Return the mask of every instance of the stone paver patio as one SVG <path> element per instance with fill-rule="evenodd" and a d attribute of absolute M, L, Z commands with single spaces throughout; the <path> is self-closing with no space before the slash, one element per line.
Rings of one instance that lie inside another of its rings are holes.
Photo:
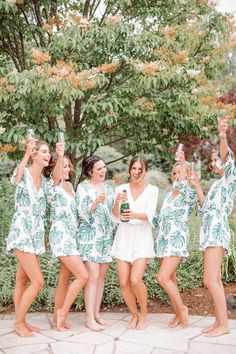
<path fill-rule="evenodd" d="M 50 321 L 51 314 L 45 313 L 30 313 L 27 317 L 29 322 L 42 328 L 41 332 L 36 334 L 31 338 L 20 338 L 12 329 L 14 314 L 0 315 L 0 353 L 11 354 L 31 354 L 35 353 L 42 354 L 145 354 L 198 354 L 202 353 L 213 354 L 217 353 L 230 354 L 236 354 L 236 321 L 230 320 L 231 333 L 217 338 L 210 339 L 201 334 L 201 328 L 211 323 L 213 319 L 209 317 L 190 316 L 190 327 L 183 329 L 168 329 L 167 323 L 173 315 L 171 314 L 149 314 L 149 325 L 146 329 L 141 331 L 135 330 L 128 330 L 127 326 L 130 316 L 126 313 L 103 313 L 101 316 L 109 322 L 109 326 L 101 332 L 93 332 L 89 330 L 84 326 L 85 318 L 85 313 L 70 313 L 69 320 L 74 329 L 61 332 L 51 328 Z"/>

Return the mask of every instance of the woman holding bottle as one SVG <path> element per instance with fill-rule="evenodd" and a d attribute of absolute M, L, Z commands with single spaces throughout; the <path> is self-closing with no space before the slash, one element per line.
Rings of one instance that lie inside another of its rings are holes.
<path fill-rule="evenodd" d="M 160 213 L 154 222 L 157 221 L 158 235 L 156 241 L 156 255 L 160 262 L 160 268 L 157 277 L 159 283 L 167 293 L 170 299 L 175 315 L 173 319 L 168 325 L 169 327 L 173 328 L 179 325 L 183 328 L 188 326 L 188 309 L 183 303 L 178 289 L 176 277 L 176 269 L 184 258 L 188 257 L 189 229 L 188 223 L 190 215 L 197 200 L 197 195 L 195 190 L 191 188 L 187 180 L 185 159 L 183 151 L 176 153 L 179 161 L 175 163 L 172 169 L 171 176 L 173 184 L 173 190 L 167 193 L 164 199 Z"/>
<path fill-rule="evenodd" d="M 151 223 L 156 210 L 158 195 L 158 188 L 145 182 L 144 178 L 148 170 L 148 163 L 146 159 L 141 156 L 137 156 L 131 159 L 129 167 L 130 183 L 124 184 L 117 187 L 115 191 L 115 202 L 112 210 L 114 221 L 119 223 L 112 249 L 112 256 L 117 259 L 118 271 L 121 291 L 132 317 L 128 327 L 132 329 L 144 329 L 147 325 L 147 290 L 143 280 L 144 273 L 148 260 L 155 257 L 153 242 Z M 126 197 L 130 207 L 124 211 L 120 212 L 121 203 Z M 140 306 L 140 316 L 137 307 L 137 300 Z"/>
<path fill-rule="evenodd" d="M 79 255 L 78 235 L 78 218 L 75 200 L 75 193 L 72 185 L 69 180 L 70 174 L 73 170 L 73 166 L 68 157 L 64 155 L 64 143 L 56 143 L 56 153 L 52 154 L 49 165 L 46 169 L 46 173 L 51 177 L 48 183 L 48 199 L 50 207 L 50 212 L 51 226 L 49 236 L 50 247 L 54 258 L 58 258 L 60 262 L 60 269 L 57 286 L 55 290 L 54 305 L 54 312 L 52 324 L 60 330 L 64 330 L 70 327 L 66 321 L 66 319 L 72 304 L 85 284 L 88 278 L 88 273 Z M 70 279 L 73 274 L 74 279 L 69 286 Z"/>
<path fill-rule="evenodd" d="M 111 255 L 111 250 L 113 239 L 113 225 L 111 219 L 111 211 L 114 199 L 114 193 L 112 187 L 105 183 L 105 178 L 107 169 L 103 160 L 99 156 L 93 155 L 85 158 L 82 164 L 82 171 L 86 179 L 78 185 L 76 193 L 76 199 L 79 221 L 79 228 L 78 232 L 79 244 L 79 251 L 88 271 L 89 277 L 84 293 L 86 312 L 87 317 L 86 322 L 87 327 L 95 331 L 101 331 L 107 323 L 100 317 L 99 312 L 103 294 L 105 277 L 109 264 L 112 260 Z"/>
<path fill-rule="evenodd" d="M 218 127 L 220 143 L 220 157 L 216 150 L 212 152 L 210 166 L 213 172 L 219 175 L 221 179 L 215 180 L 205 198 L 197 178 L 193 178 L 191 181 L 196 188 L 201 206 L 201 211 L 202 219 L 200 233 L 200 249 L 204 255 L 204 283 L 213 299 L 215 310 L 215 320 L 213 324 L 203 329 L 202 332 L 208 337 L 214 337 L 229 333 L 229 328 L 227 316 L 227 309 L 225 295 L 221 277 L 221 267 L 224 255 L 228 256 L 230 253 L 230 230 L 228 222 L 228 218 L 232 210 L 236 192 L 236 170 L 234 157 L 232 152 L 228 147 L 226 135 L 227 127 L 227 118 L 218 122 Z"/>
<path fill-rule="evenodd" d="M 47 143 L 32 138 L 27 140 L 26 145 L 25 154 L 19 165 L 14 172 L 11 182 L 16 186 L 15 203 L 14 215 L 12 221 L 7 241 L 7 251 L 12 251 L 17 258 L 18 263 L 14 293 L 14 301 L 16 317 L 13 327 L 18 334 L 23 337 L 30 337 L 34 331 L 38 331 L 39 329 L 28 324 L 25 317 L 31 305 L 39 292 L 43 288 L 44 282 L 43 275 L 38 260 L 38 255 L 45 252 L 44 237 L 44 219 L 46 207 L 46 190 L 47 180 L 42 174 L 43 169 L 48 165 L 50 158 L 50 153 Z M 26 286 L 29 279 L 30 285 Z"/>

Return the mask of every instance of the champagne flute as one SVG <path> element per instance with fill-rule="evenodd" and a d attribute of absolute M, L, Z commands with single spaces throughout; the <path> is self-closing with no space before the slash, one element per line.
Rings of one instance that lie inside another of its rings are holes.
<path fill-rule="evenodd" d="M 184 144 L 180 143 L 181 144 L 178 144 L 175 154 L 175 160 L 178 161 L 179 161 L 179 156 L 178 158 L 177 153 L 181 152 L 183 150 Z"/>
<path fill-rule="evenodd" d="M 58 142 L 62 143 L 65 148 L 65 140 L 64 133 L 63 132 L 59 132 L 58 135 Z"/>
<path fill-rule="evenodd" d="M 27 140 L 30 140 L 35 139 L 36 141 L 36 137 L 34 131 L 34 130 L 29 128 L 28 130 L 27 128 Z M 38 152 L 34 149 L 33 148 L 32 153 L 36 153 Z"/>

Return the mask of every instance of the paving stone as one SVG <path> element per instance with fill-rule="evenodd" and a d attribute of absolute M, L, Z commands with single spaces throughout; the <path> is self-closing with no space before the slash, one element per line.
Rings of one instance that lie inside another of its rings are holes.
<path fill-rule="evenodd" d="M 0 336 L 4 335 L 8 333 L 10 333 L 14 331 L 13 328 L 4 328 L 6 329 L 2 328 L 0 330 Z"/>
<path fill-rule="evenodd" d="M 111 342 L 110 342 L 96 346 L 96 348 L 94 354 L 112 354 L 113 352 L 114 345 L 115 345 L 113 341 Z"/>
<path fill-rule="evenodd" d="M 88 332 L 87 332 L 75 335 L 67 339 L 66 341 L 79 343 L 86 344 L 90 344 L 97 345 L 105 343 L 113 340 L 111 336 L 105 335 L 106 334 L 90 331 Z"/>
<path fill-rule="evenodd" d="M 235 354 L 236 352 L 236 329 L 232 329 L 230 333 L 228 334 L 217 337 L 211 338 L 202 335 L 192 340 L 192 343 L 199 342 L 206 343 L 210 343 L 226 345 L 230 345 L 235 346 Z"/>
<path fill-rule="evenodd" d="M 17 346 L 27 345 L 34 344 L 42 344 L 47 343 L 54 342 L 54 340 L 38 333 L 35 333 L 33 337 L 27 338 L 23 338 L 19 336 L 14 332 L 13 333 L 7 334 L 3 336 L 1 336 L 0 349 L 9 348 Z"/>
<path fill-rule="evenodd" d="M 29 318 L 28 319 L 29 324 L 36 326 L 43 330 L 46 329 L 51 329 L 51 325 L 49 320 L 46 314 L 42 313 L 35 316 L 33 316 Z"/>
<path fill-rule="evenodd" d="M 13 348 L 5 349 L 4 350 L 5 353 L 8 354 L 32 354 L 37 353 L 40 351 L 46 351 L 48 347 L 48 344 L 38 344 L 36 345 L 21 345 Z"/>
<path fill-rule="evenodd" d="M 126 317 L 127 317 L 128 314 L 124 312 L 123 313 L 111 312 L 101 312 L 100 315 L 102 319 L 107 320 L 120 320 Z"/>
<path fill-rule="evenodd" d="M 199 329 L 190 327 L 183 329 L 178 328 L 174 329 L 164 328 L 151 325 L 144 330 L 128 330 L 118 339 L 125 341 L 133 342 L 139 344 L 147 343 L 152 346 L 162 348 L 174 350 L 179 351 L 186 351 L 188 346 L 188 341 L 199 333 Z"/>
<path fill-rule="evenodd" d="M 198 342 L 193 342 L 195 343 L 191 343 L 189 352 L 187 353 L 190 354 L 201 354 L 205 353 L 210 354 L 222 353 L 227 354 L 235 354 L 236 352 L 236 347 L 234 346 L 218 344 L 214 343 Z M 160 352 L 156 353 L 159 354 L 159 353 Z"/>
<path fill-rule="evenodd" d="M 194 322 L 194 323 L 191 325 L 195 327 L 199 327 L 203 328 L 206 327 L 210 325 L 215 322 L 215 317 L 201 317 L 203 318 L 199 318 L 199 320 Z M 236 329 L 236 321 L 234 320 L 229 320 L 229 325 L 231 329 Z"/>
<path fill-rule="evenodd" d="M 112 325 L 106 328 L 101 333 L 108 334 L 113 337 L 117 338 L 124 333 L 127 329 L 127 322 L 123 321 L 120 321 L 116 322 Z"/>
<path fill-rule="evenodd" d="M 153 348 L 152 346 L 148 346 L 140 344 L 132 343 L 121 340 L 119 340 L 115 342 L 115 354 L 149 354 L 152 352 Z"/>
<path fill-rule="evenodd" d="M 11 328 L 12 328 L 13 322 L 13 320 L 9 320 L 8 319 L 4 320 L 0 320 L 0 329 Z"/>
<path fill-rule="evenodd" d="M 88 345 L 77 343 L 59 342 L 61 343 L 55 343 L 51 344 L 51 353 L 56 354 L 77 354 L 81 353 L 86 354 L 93 354 L 94 352 L 94 346 L 92 345 Z"/>
<path fill-rule="evenodd" d="M 71 330 L 59 331 L 55 329 L 50 329 L 52 330 L 46 330 L 40 331 L 40 335 L 41 334 L 54 339 L 57 340 L 63 340 L 72 336 L 73 335 L 78 334 L 81 332 L 78 330 Z"/>
<path fill-rule="evenodd" d="M 151 353 L 154 354 L 186 354 L 186 352 L 179 351 L 166 349 L 157 348 Z"/>

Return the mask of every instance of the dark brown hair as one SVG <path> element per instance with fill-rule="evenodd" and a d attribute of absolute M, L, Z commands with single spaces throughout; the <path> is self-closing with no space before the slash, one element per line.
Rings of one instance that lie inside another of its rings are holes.
<path fill-rule="evenodd" d="M 103 160 L 103 159 L 96 155 L 92 155 L 84 158 L 82 162 L 82 172 L 85 177 L 90 178 L 91 176 L 92 171 L 94 166 L 96 162 L 101 161 L 105 162 Z"/>
<path fill-rule="evenodd" d="M 145 172 L 148 172 L 148 161 L 142 156 L 138 156 L 138 155 L 134 157 L 133 157 L 130 162 L 129 167 L 129 175 L 130 173 L 132 168 L 135 162 L 139 161 L 141 165 L 143 170 L 145 170 Z"/>
<path fill-rule="evenodd" d="M 46 177 L 50 177 L 53 172 L 54 169 L 58 160 L 58 154 L 56 152 L 52 152 L 51 155 L 50 161 L 48 166 L 44 168 L 44 174 Z M 64 158 L 66 158 L 68 161 L 70 169 L 70 175 L 72 171 L 73 172 L 74 172 L 74 168 L 72 163 L 68 156 L 64 155 L 63 159 Z"/>

